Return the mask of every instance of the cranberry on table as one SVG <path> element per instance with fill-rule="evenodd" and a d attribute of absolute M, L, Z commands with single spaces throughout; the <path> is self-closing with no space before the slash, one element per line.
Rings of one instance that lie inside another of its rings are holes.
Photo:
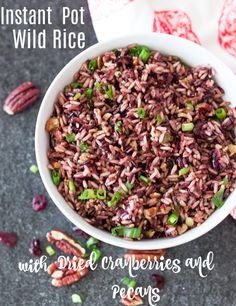
<path fill-rule="evenodd" d="M 16 233 L 12 232 L 6 232 L 0 231 L 0 242 L 4 244 L 9 247 L 14 247 L 16 245 L 18 238 Z"/>
<path fill-rule="evenodd" d="M 32 207 L 34 211 L 40 211 L 45 209 L 47 204 L 47 200 L 46 200 L 45 196 L 41 195 L 37 195 L 33 198 L 32 203 Z"/>
<path fill-rule="evenodd" d="M 153 280 L 155 285 L 154 286 L 154 287 L 159 289 L 163 289 L 165 284 L 165 279 L 162 275 L 158 274 L 152 274 L 152 280 Z"/>
<path fill-rule="evenodd" d="M 30 250 L 30 253 L 34 256 L 41 256 L 42 254 L 42 250 L 41 248 L 39 239 L 34 238 L 31 242 L 29 252 Z"/>

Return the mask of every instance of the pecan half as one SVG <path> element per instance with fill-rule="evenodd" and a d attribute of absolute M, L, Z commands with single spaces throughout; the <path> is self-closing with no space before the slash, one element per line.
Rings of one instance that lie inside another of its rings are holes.
<path fill-rule="evenodd" d="M 20 85 L 11 92 L 6 99 L 4 103 L 3 109 L 6 113 L 10 115 L 14 115 L 14 114 L 22 111 L 35 102 L 38 98 L 40 94 L 40 92 L 38 88 L 31 82 L 25 82 Z"/>
<path fill-rule="evenodd" d="M 143 305 L 143 302 L 139 295 L 133 294 L 133 296 L 132 294 L 130 298 L 127 294 L 120 302 L 124 305 L 127 306 L 129 306 Z"/>
<path fill-rule="evenodd" d="M 51 132 L 58 128 L 59 128 L 59 119 L 56 117 L 51 117 L 47 120 L 45 128 L 47 132 Z"/>
<path fill-rule="evenodd" d="M 58 249 L 59 249 L 69 255 L 79 256 L 78 257 L 84 256 L 85 252 L 85 250 L 79 243 L 75 241 L 73 237 L 70 236 L 66 233 L 60 230 L 53 230 L 49 232 L 48 232 L 46 236 L 48 241 L 56 245 Z"/>
<path fill-rule="evenodd" d="M 52 285 L 55 287 L 61 287 L 69 285 L 78 281 L 89 272 L 89 268 L 85 266 L 87 260 L 82 258 L 77 257 L 72 259 L 68 258 L 64 259 L 63 265 L 63 269 L 60 269 L 60 261 L 56 261 L 51 264 L 48 268 L 48 274 L 51 275 L 52 279 Z M 76 267 L 76 265 L 79 261 L 83 261 L 81 263 L 82 268 L 81 269 L 79 265 Z M 72 269 L 71 267 L 75 267 L 77 268 L 76 269 Z"/>
<path fill-rule="evenodd" d="M 148 261 L 148 260 L 152 262 L 155 260 L 159 260 L 161 256 L 164 256 L 166 252 L 165 250 L 128 250 L 128 253 L 124 255 L 124 258 L 128 260 L 132 260 L 132 258 L 135 260 L 139 261 L 139 262 L 144 259 L 144 260 Z"/>

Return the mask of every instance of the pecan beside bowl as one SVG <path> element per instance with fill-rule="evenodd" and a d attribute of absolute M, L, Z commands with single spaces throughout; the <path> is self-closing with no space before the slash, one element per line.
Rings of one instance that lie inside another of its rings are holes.
<path fill-rule="evenodd" d="M 48 133 L 45 129 L 46 125 L 49 132 L 54 134 L 54 139 L 58 139 L 62 136 L 57 131 L 59 124 L 62 128 L 66 125 L 63 116 L 59 119 L 55 116 L 51 117 L 54 110 L 54 104 L 57 100 L 59 109 L 65 102 L 63 95 L 58 95 L 66 85 L 73 82 L 73 77 L 78 71 L 82 64 L 88 60 L 97 57 L 107 51 L 128 46 L 132 43 L 148 46 L 153 50 L 157 50 L 165 54 L 171 54 L 183 59 L 189 65 L 195 67 L 200 65 L 213 67 L 216 72 L 216 82 L 225 92 L 224 99 L 231 102 L 235 108 L 236 98 L 236 78 L 229 68 L 213 55 L 202 47 L 189 41 L 166 34 L 148 34 L 146 35 L 133 35 L 103 43 L 99 43 L 89 48 L 78 55 L 68 63 L 56 77 L 50 86 L 41 105 L 37 119 L 35 137 L 36 158 L 43 182 L 51 198 L 64 215 L 74 224 L 90 235 L 100 240 L 113 245 L 129 249 L 146 250 L 164 249 L 182 244 L 197 238 L 211 230 L 227 216 L 233 208 L 235 204 L 236 191 L 234 190 L 226 200 L 222 208 L 215 210 L 203 223 L 196 227 L 192 219 L 188 217 L 189 231 L 186 226 L 175 226 L 179 219 L 183 219 L 182 215 L 171 214 L 172 224 L 168 224 L 166 229 L 167 237 L 153 238 L 152 228 L 148 233 L 147 239 L 136 241 L 113 236 L 108 232 L 99 228 L 99 220 L 97 226 L 89 224 L 86 219 L 80 216 L 57 190 L 61 191 L 60 178 L 57 173 L 61 166 L 57 158 L 64 154 L 71 154 L 59 145 L 50 157 L 55 156 L 55 161 L 50 163 L 50 169 L 48 169 L 49 160 L 47 154 L 50 146 Z M 148 220 L 152 218 L 153 214 L 157 214 L 157 218 L 164 218 L 169 212 L 169 204 L 163 203 L 158 212 L 154 209 L 145 209 L 145 218 Z M 228 162 L 224 156 L 224 148 L 219 148 L 215 157 L 217 169 L 212 169 L 213 174 L 219 169 L 223 171 Z M 101 111 L 98 106 L 94 111 L 98 124 L 101 123 L 103 133 L 107 133 L 110 126 L 101 120 Z M 196 125 L 196 132 L 202 138 L 204 134 L 211 141 L 215 135 L 203 127 L 205 123 L 200 127 Z M 89 152 L 86 152 L 86 143 L 82 143 L 81 150 L 85 150 L 77 161 L 85 163 L 89 158 Z M 179 140 L 166 133 L 162 135 L 162 146 L 171 141 L 175 141 L 177 146 Z M 190 169 L 185 166 L 186 160 L 182 158 L 179 162 L 181 169 L 179 176 L 185 175 Z M 156 202 L 160 195 L 158 189 L 153 191 L 150 203 Z M 90 188 L 91 205 L 87 208 L 92 211 L 96 201 Z M 160 138 L 160 131 L 153 129 L 150 134 L 153 139 Z M 107 98 L 111 97 L 113 88 L 105 87 Z M 138 59 L 133 62 L 126 58 L 126 65 L 138 65 Z M 68 136 L 67 142 L 73 142 L 75 135 L 71 132 Z M 200 118 L 206 110 L 204 105 L 198 110 Z M 188 124 L 183 126 L 186 132 L 191 131 L 193 126 Z M 137 144 L 134 140 L 130 145 L 130 150 L 136 150 Z M 149 181 L 144 175 L 140 175 L 141 180 L 148 185 Z M 181 83 L 183 87 L 188 85 L 188 79 L 182 79 Z M 72 194 L 74 189 L 73 183 L 67 182 Z M 203 217 L 200 210 L 197 223 L 201 223 Z M 141 109 L 138 116 L 145 117 L 145 110 Z M 127 79 L 133 78 L 132 71 L 128 71 Z M 103 120 L 108 121 L 111 114 L 107 113 Z M 115 177 L 111 175 L 108 180 L 111 185 Z M 147 142 L 144 138 L 142 145 L 144 151 Z M 117 131 L 123 128 L 120 124 L 116 124 Z M 165 170 L 166 165 L 160 165 L 161 172 Z M 93 175 L 89 171 L 85 166 L 86 175 Z M 92 92 L 88 91 L 84 94 L 89 98 Z M 171 158 L 168 167 L 173 167 Z M 116 148 L 111 146 L 110 150 L 115 152 Z M 74 119 L 76 122 L 76 110 L 74 110 Z M 191 112 L 185 120 L 191 119 Z M 175 181 L 175 174 L 169 178 Z M 226 124 L 224 129 L 231 128 Z M 211 114 L 211 108 L 206 112 Z M 170 124 L 175 125 L 174 119 Z M 180 117 L 186 115 L 179 113 Z M 219 116 L 225 116 L 222 112 Z M 158 176 L 158 172 L 152 174 Z M 159 121 L 164 119 L 160 116 Z M 163 186 L 161 192 L 165 191 Z"/>

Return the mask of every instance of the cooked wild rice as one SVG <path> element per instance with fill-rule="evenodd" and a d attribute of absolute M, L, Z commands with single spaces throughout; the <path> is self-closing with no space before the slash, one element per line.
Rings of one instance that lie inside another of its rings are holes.
<path fill-rule="evenodd" d="M 142 60 L 142 56 L 136 52 L 135 45 L 125 48 L 111 51 L 105 53 L 92 61 L 85 62 L 74 77 L 74 82 L 70 84 L 61 92 L 55 105 L 52 117 L 48 120 L 46 128 L 50 134 L 51 147 L 48 151 L 49 167 L 58 178 L 56 185 L 68 204 L 90 223 L 97 227 L 110 231 L 117 226 L 141 228 L 143 233 L 137 239 L 167 236 L 173 237 L 184 232 L 190 227 L 200 225 L 212 214 L 217 207 L 212 199 L 215 194 L 221 192 L 221 200 L 225 200 L 235 187 L 236 171 L 236 154 L 235 137 L 236 109 L 231 107 L 229 102 L 224 100 L 224 91 L 214 82 L 214 69 L 207 67 L 189 67 L 176 57 L 161 54 L 152 50 L 148 60 Z M 106 191 L 106 200 L 95 198 L 85 200 L 78 199 L 84 190 L 91 189 L 95 191 L 100 188 Z M 108 203 L 117 191 L 122 198 L 108 208 Z M 218 119 L 215 112 L 219 108 L 225 111 L 227 117 Z M 177 224 L 168 220 L 172 213 L 178 216 Z M 193 123 L 192 127 L 187 124 L 187 131 L 182 130 L 182 124 Z M 181 170 L 187 172 L 181 175 Z"/>

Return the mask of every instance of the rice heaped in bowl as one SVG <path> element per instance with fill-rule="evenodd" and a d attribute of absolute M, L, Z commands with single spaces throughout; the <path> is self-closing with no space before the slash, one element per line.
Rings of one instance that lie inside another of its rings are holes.
<path fill-rule="evenodd" d="M 235 189 L 236 171 L 236 154 L 235 135 L 236 109 L 231 107 L 229 102 L 224 100 L 224 91 L 214 81 L 214 70 L 210 67 L 189 67 L 176 57 L 161 54 L 157 51 L 150 51 L 147 47 L 133 45 L 126 48 L 109 51 L 83 64 L 71 83 L 60 93 L 54 107 L 54 112 L 47 122 L 46 129 L 50 134 L 51 145 L 48 152 L 49 168 L 52 172 L 52 180 L 69 205 L 91 224 L 108 231 L 113 235 L 134 239 L 165 237 L 174 237 L 204 222 L 215 210 L 222 207 L 226 198 Z"/>

